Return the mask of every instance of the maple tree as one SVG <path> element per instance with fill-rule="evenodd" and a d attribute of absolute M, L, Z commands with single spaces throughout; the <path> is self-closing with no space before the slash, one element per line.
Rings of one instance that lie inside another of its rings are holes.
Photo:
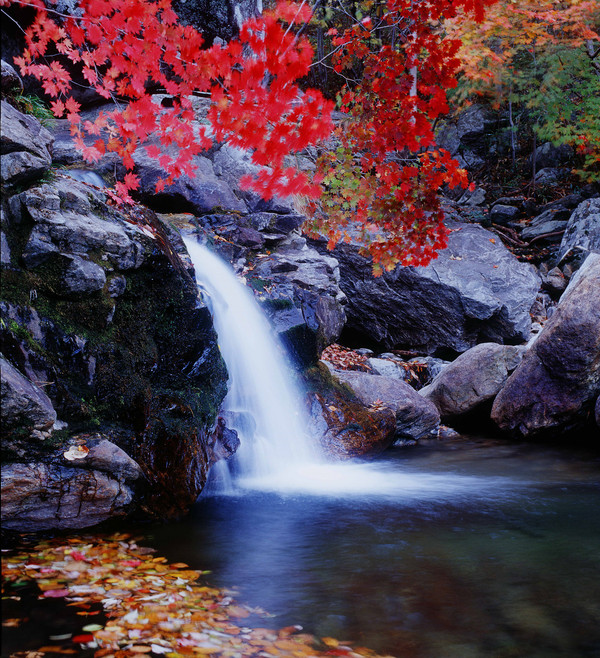
<path fill-rule="evenodd" d="M 454 99 L 460 103 L 468 100 L 475 94 L 488 99 L 498 107 L 507 107 L 512 125 L 519 110 L 533 125 L 536 137 L 559 144 L 570 144 L 582 156 L 583 166 L 578 172 L 583 179 L 596 180 L 600 179 L 600 5 L 594 0 L 522 0 L 518 3 L 502 0 L 489 9 L 483 22 L 476 24 L 462 13 L 444 24 L 449 33 L 460 40 L 461 81 Z"/>
<path fill-rule="evenodd" d="M 340 76 L 360 62 L 360 79 L 349 78 L 339 97 L 339 107 L 348 118 L 333 130 L 333 148 L 322 148 L 316 171 L 309 175 L 286 165 L 285 157 L 328 139 L 333 128 L 331 113 L 334 105 L 315 89 L 300 90 L 299 82 L 308 74 L 314 54 L 308 39 L 301 34 L 313 13 L 305 0 L 298 4 L 283 0 L 261 16 L 245 21 L 236 40 L 206 48 L 200 31 L 179 24 L 168 0 L 81 0 L 72 15 L 62 14 L 40 0 L 22 3 L 37 8 L 37 17 L 26 33 L 26 50 L 16 61 L 22 72 L 41 79 L 55 115 L 67 117 L 76 143 L 87 160 L 96 161 L 107 151 L 118 153 L 128 171 L 116 191 L 123 199 L 140 184 L 135 174 L 134 152 L 142 146 L 166 173 L 157 186 L 158 191 L 182 175 L 194 175 L 194 157 L 218 141 L 249 150 L 254 163 L 264 166 L 259 173 L 240 182 L 266 198 L 296 194 L 312 199 L 310 230 L 327 236 L 330 248 L 339 240 L 356 236 L 373 259 L 375 274 L 401 263 L 425 266 L 447 242 L 438 190 L 443 186 L 467 186 L 467 175 L 446 152 L 435 147 L 433 128 L 437 117 L 448 110 L 445 91 L 456 84 L 458 40 L 445 37 L 441 20 L 454 17 L 460 9 L 481 21 L 484 7 L 495 0 L 451 0 L 443 5 L 419 0 L 389 0 L 384 4 L 366 0 L 355 5 L 345 30 L 331 30 L 333 68 Z M 54 54 L 67 58 L 102 97 L 128 103 L 100 113 L 94 122 L 81 120 L 79 104 L 70 96 L 71 75 Z M 191 95 L 200 92 L 211 95 L 207 127 L 195 123 Z M 157 84 L 173 97 L 172 107 L 161 107 L 148 90 Z M 2 6 L 18 0 L 0 0 Z"/>

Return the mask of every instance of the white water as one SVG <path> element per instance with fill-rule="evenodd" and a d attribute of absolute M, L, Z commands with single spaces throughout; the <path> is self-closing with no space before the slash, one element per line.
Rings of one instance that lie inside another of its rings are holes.
<path fill-rule="evenodd" d="M 326 462 L 306 429 L 308 424 L 301 393 L 294 384 L 294 377 L 286 362 L 283 350 L 252 293 L 235 275 L 230 265 L 191 238 L 183 238 L 193 263 L 199 287 L 206 292 L 221 352 L 229 374 L 229 390 L 221 408 L 228 427 L 237 431 L 242 444 L 231 461 L 233 476 L 224 462 L 216 463 L 218 493 L 234 493 L 240 490 L 274 491 L 279 493 L 336 496 L 380 496 L 409 500 L 456 496 L 498 496 L 508 483 L 509 479 L 432 473 L 412 470 L 402 466 L 395 468 L 374 463 L 352 462 Z"/>

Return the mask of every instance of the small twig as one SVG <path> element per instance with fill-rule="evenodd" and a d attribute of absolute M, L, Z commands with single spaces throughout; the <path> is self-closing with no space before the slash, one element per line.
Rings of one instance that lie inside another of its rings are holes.
<path fill-rule="evenodd" d="M 562 230 L 552 232 L 540 235 L 533 238 L 529 243 L 529 245 L 530 245 L 539 240 L 551 237 L 555 237 L 564 234 L 565 230 L 566 229 L 562 229 Z"/>

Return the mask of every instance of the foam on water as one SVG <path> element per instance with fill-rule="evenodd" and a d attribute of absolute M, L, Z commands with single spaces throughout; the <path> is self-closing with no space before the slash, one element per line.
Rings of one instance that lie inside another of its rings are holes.
<path fill-rule="evenodd" d="M 469 495 L 480 496 L 500 488 L 499 478 L 485 478 L 452 474 L 435 474 L 362 462 L 327 462 L 306 430 L 308 423 L 301 393 L 296 387 L 283 350 L 250 290 L 236 277 L 229 264 L 191 238 L 183 238 L 195 268 L 198 286 L 207 294 L 220 349 L 229 374 L 229 390 L 221 408 L 228 426 L 237 431 L 242 445 L 229 463 L 219 462 L 212 470 L 212 491 L 221 494 L 249 490 L 319 496 L 377 496 L 420 499 Z"/>

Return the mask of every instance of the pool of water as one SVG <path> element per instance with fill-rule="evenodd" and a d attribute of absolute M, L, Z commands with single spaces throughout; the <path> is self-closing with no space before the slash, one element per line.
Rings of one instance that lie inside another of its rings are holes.
<path fill-rule="evenodd" d="M 276 486 L 251 487 L 234 495 L 201 497 L 186 520 L 171 525 L 141 528 L 147 542 L 168 558 L 213 571 L 209 579 L 214 585 L 237 589 L 239 599 L 274 615 L 258 623 L 277 627 L 299 624 L 310 633 L 352 641 L 390 655 L 430 658 L 484 656 L 511 657 L 600 656 L 600 458 L 563 450 L 471 439 L 393 450 L 369 468 L 368 487 L 357 477 L 357 493 L 347 487 L 288 487 L 278 491 Z M 376 488 L 379 472 L 381 491 Z"/>

